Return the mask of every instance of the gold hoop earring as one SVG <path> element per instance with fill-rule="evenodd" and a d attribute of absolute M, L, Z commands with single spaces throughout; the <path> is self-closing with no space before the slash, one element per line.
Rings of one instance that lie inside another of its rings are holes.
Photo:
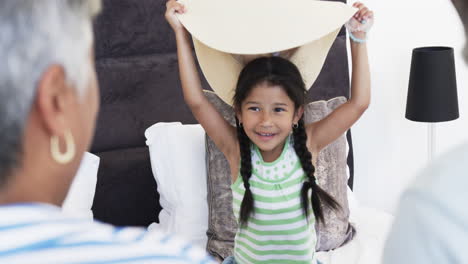
<path fill-rule="evenodd" d="M 73 136 L 70 131 L 66 131 L 64 135 L 65 143 L 66 147 L 66 151 L 63 153 L 60 152 L 59 144 L 59 140 L 58 136 L 54 135 L 52 136 L 50 141 L 51 145 L 51 155 L 52 157 L 57 163 L 62 164 L 66 164 L 70 162 L 74 157 L 76 152 L 74 138 L 73 140 Z"/>

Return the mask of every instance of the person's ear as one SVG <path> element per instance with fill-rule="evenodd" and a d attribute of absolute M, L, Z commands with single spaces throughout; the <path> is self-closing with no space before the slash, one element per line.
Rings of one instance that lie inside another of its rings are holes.
<path fill-rule="evenodd" d="M 69 95 L 68 94 L 70 89 L 67 84 L 65 71 L 63 67 L 59 65 L 52 65 L 46 69 L 38 83 L 35 101 L 36 99 L 35 106 L 46 130 L 51 135 L 57 135 L 62 136 L 68 128 L 66 122 L 66 115 L 70 103 L 68 99 Z"/>
<path fill-rule="evenodd" d="M 302 117 L 304 113 L 304 108 L 305 107 L 301 106 L 295 111 L 295 113 L 293 121 L 294 124 L 297 124 Z"/>
<path fill-rule="evenodd" d="M 235 108 L 234 109 L 235 115 L 237 119 L 239 122 L 240 123 L 242 123 L 242 114 L 240 110 L 241 109 Z"/>

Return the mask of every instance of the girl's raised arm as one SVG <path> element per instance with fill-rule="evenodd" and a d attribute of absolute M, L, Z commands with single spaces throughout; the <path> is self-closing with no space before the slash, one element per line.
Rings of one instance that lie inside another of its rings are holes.
<path fill-rule="evenodd" d="M 370 103 L 370 88 L 371 84 L 367 50 L 367 45 L 363 41 L 366 36 L 366 32 L 356 32 L 352 34 L 357 39 L 351 40 L 352 71 L 351 86 L 351 93 L 350 100 L 339 107 L 325 118 L 320 121 L 308 125 L 307 129 L 307 133 L 310 138 L 308 148 L 313 153 L 317 153 L 323 148 L 335 140 L 349 129 L 361 116 L 368 107 Z M 353 19 L 360 21 L 367 19 L 373 19 L 373 12 L 371 11 L 361 3 L 358 2 L 353 5 L 359 9 Z"/>
<path fill-rule="evenodd" d="M 176 13 L 182 14 L 186 11 L 184 6 L 174 0 L 167 1 L 167 10 L 165 15 L 166 19 L 171 26 L 175 33 L 176 37 L 179 72 L 185 101 L 190 108 L 195 117 L 205 130 L 208 135 L 231 163 L 233 158 L 238 157 L 238 143 L 235 128 L 231 126 L 208 100 L 203 93 L 201 84 L 194 58 L 193 58 L 191 42 L 189 34 L 177 18 Z"/>

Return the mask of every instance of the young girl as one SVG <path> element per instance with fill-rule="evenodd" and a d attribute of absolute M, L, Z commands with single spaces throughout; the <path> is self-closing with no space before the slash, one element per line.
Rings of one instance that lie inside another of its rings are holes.
<path fill-rule="evenodd" d="M 351 46 L 353 69 L 351 87 L 352 96 L 349 101 L 342 105 L 321 121 L 305 125 L 302 117 L 306 90 L 300 72 L 294 64 L 284 58 L 271 56 L 244 59 L 248 62 L 240 74 L 234 96 L 234 106 L 236 114 L 237 127 L 233 128 L 204 96 L 193 57 L 189 35 L 177 18 L 175 13 L 182 13 L 186 11 L 183 5 L 173 0 L 169 0 L 167 4 L 166 18 L 176 34 L 180 76 L 185 100 L 199 122 L 229 162 L 233 183 L 232 187 L 234 207 L 234 212 L 239 221 L 239 228 L 235 238 L 234 257 L 224 261 L 231 263 L 316 263 L 314 251 L 316 242 L 314 220 L 323 221 L 322 204 L 335 209 L 340 209 L 335 200 L 317 185 L 314 173 L 315 169 L 313 163 L 320 150 L 346 132 L 359 118 L 370 104 L 370 77 L 364 32 L 353 32 L 353 40 Z M 353 18 L 358 21 L 373 17 L 373 13 L 362 4 L 357 3 L 353 5 L 360 9 Z"/>

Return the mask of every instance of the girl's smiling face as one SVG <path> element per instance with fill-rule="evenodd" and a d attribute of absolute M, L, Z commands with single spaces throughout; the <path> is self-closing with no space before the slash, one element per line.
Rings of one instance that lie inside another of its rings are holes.
<path fill-rule="evenodd" d="M 296 124 L 302 115 L 303 111 L 301 106 L 297 111 L 294 103 L 289 97 L 282 87 L 278 85 L 272 85 L 266 82 L 262 82 L 253 88 L 243 102 L 237 114 L 238 120 L 242 123 L 244 131 L 253 143 L 257 145 L 263 157 L 264 161 L 269 162 L 276 160 L 281 155 L 286 137 L 291 133 L 293 124 Z"/>

